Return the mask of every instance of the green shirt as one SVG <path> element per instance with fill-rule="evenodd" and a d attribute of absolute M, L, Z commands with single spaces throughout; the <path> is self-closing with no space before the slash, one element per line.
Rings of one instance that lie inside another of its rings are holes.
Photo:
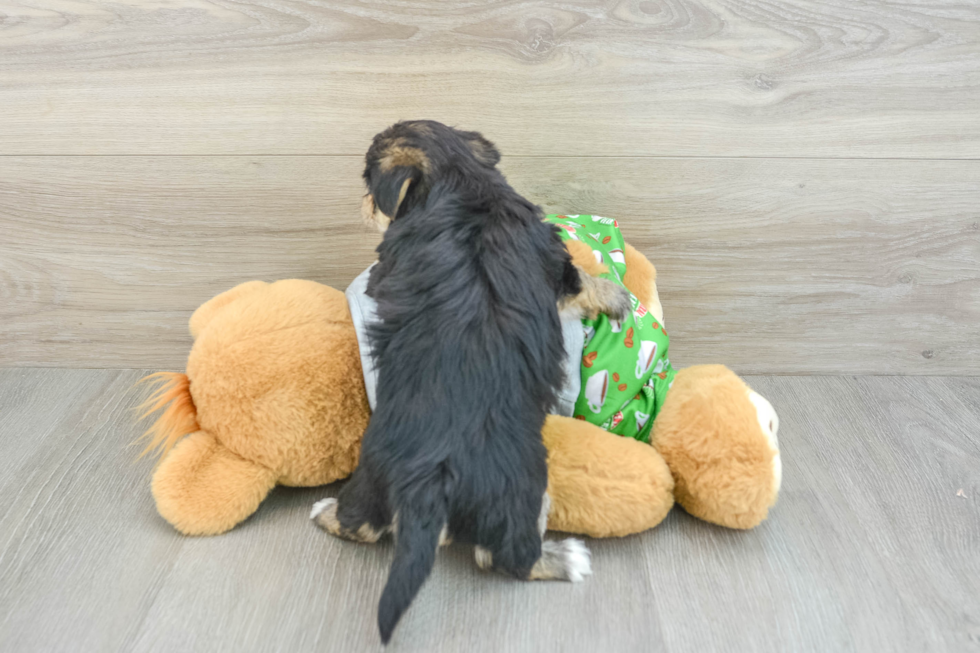
<path fill-rule="evenodd" d="M 666 330 L 637 298 L 631 294 L 633 312 L 622 321 L 611 320 L 603 313 L 593 320 L 582 319 L 585 339 L 581 368 L 581 391 L 575 406 L 575 417 L 592 423 L 610 432 L 648 442 L 654 419 L 662 406 L 676 373 L 671 367 L 667 356 L 669 340 Z M 548 215 L 545 220 L 558 226 L 563 241 L 578 240 L 591 247 L 597 260 L 608 268 L 610 272 L 599 275 L 622 285 L 622 279 L 626 272 L 625 243 L 616 220 L 590 215 Z"/>

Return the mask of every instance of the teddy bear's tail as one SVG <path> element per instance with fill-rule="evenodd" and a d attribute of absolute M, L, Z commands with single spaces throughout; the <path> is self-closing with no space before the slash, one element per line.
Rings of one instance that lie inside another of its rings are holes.
<path fill-rule="evenodd" d="M 199 430 L 196 415 L 197 411 L 190 393 L 190 381 L 185 373 L 159 372 L 143 377 L 137 384 L 149 383 L 155 385 L 155 389 L 148 399 L 135 408 L 141 420 L 162 409 L 164 410 L 138 441 L 146 441 L 146 445 L 139 457 L 141 458 L 151 452 L 163 458 L 183 436 Z"/>

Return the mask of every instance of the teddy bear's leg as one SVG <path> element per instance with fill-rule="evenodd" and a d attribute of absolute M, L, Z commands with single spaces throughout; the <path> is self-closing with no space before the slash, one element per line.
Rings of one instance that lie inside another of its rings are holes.
<path fill-rule="evenodd" d="M 669 468 L 659 453 L 647 444 L 609 433 L 596 426 L 580 420 L 551 415 L 546 420 L 542 433 L 548 451 L 549 481 L 548 491 L 552 505 L 548 521 L 549 529 L 599 537 L 622 536 L 644 531 L 660 523 L 672 507 L 674 484 Z"/>
<path fill-rule="evenodd" d="M 276 483 L 275 473 L 255 463 L 244 460 L 226 448 L 205 431 L 197 431 L 182 439 L 160 463 L 153 476 L 152 491 L 159 513 L 179 531 L 187 535 L 212 535 L 222 533 L 229 530 L 252 514 Z"/>
<path fill-rule="evenodd" d="M 761 523 L 776 500 L 781 479 L 781 465 L 777 441 L 778 419 L 770 403 L 749 388 L 738 376 L 722 365 L 702 365 L 680 370 L 654 423 L 651 441 L 669 465 L 676 483 L 675 498 L 691 514 L 707 521 L 732 528 L 747 529 Z"/>
<path fill-rule="evenodd" d="M 214 297 L 200 306 L 195 310 L 190 319 L 189 326 L 191 336 L 196 339 L 198 334 L 203 330 L 211 319 L 227 306 L 239 298 L 269 285 L 265 281 L 253 280 L 238 285 Z"/>

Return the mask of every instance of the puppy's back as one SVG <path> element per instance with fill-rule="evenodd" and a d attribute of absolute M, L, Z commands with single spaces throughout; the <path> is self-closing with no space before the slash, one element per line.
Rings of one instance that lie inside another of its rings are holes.
<path fill-rule="evenodd" d="M 379 250 L 379 263 L 373 268 L 368 291 L 378 302 L 379 323 L 371 333 L 379 369 L 378 409 L 392 408 L 401 413 L 410 405 L 430 431 L 438 420 L 447 420 L 442 427 L 462 438 L 481 429 L 480 418 L 506 410 L 524 412 L 514 420 L 527 419 L 533 425 L 545 417 L 561 379 L 562 336 L 556 305 L 556 278 L 560 278 L 563 265 L 561 244 L 551 227 L 539 221 L 534 207 L 523 201 L 511 210 L 485 212 L 437 186 L 431 190 L 422 218 L 400 220 L 391 226 Z M 453 405 L 467 410 L 450 410 L 444 418 L 433 414 Z"/>

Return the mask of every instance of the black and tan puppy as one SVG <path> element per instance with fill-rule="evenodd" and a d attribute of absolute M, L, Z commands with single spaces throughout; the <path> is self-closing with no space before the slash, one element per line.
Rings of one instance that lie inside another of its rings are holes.
<path fill-rule="evenodd" d="M 540 431 L 562 379 L 563 342 L 557 302 L 562 301 L 574 310 L 623 313 L 629 309 L 628 297 L 614 284 L 605 285 L 581 277 L 552 226 L 543 222 L 540 210 L 515 192 L 495 166 L 500 158 L 493 145 L 476 133 L 459 131 L 433 121 L 401 122 L 376 136 L 366 158 L 365 213 L 385 231 L 366 292 L 377 301 L 379 324 L 370 330 L 378 374 L 377 405 L 363 439 L 359 466 L 337 499 L 318 502 L 312 517 L 334 535 L 373 543 L 387 531 L 396 531 L 396 554 L 379 604 L 378 625 L 384 643 L 432 569 L 438 544 L 450 538 L 477 545 L 477 563 L 525 579 L 579 580 L 590 571 L 588 550 L 578 541 L 542 542 L 548 508 L 546 454 Z"/>

